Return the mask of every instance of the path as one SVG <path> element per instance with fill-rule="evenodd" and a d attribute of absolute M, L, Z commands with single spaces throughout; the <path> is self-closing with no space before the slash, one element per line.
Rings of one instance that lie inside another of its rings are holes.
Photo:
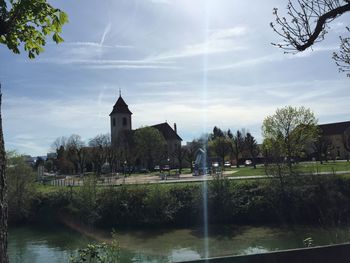
<path fill-rule="evenodd" d="M 168 177 L 166 180 L 162 180 L 160 176 L 155 175 L 151 176 L 147 175 L 132 175 L 128 177 L 106 177 L 102 179 L 104 180 L 99 180 L 98 184 L 102 186 L 115 185 L 121 185 L 128 184 L 126 185 L 139 184 L 158 184 L 196 182 L 200 182 L 213 180 L 215 177 L 210 175 L 194 176 L 191 174 L 181 174 L 179 178 L 172 176 Z M 225 171 L 223 174 L 225 179 L 232 180 L 250 180 L 265 179 L 273 177 L 266 175 L 242 176 L 231 176 L 239 171 Z M 83 180 L 75 178 L 67 175 L 65 179 L 57 179 L 50 182 L 51 185 L 60 186 L 79 186 L 83 184 Z M 350 171 L 339 171 L 334 173 L 328 172 L 321 172 L 316 175 L 328 175 L 330 176 L 335 174 L 339 175 L 346 174 L 350 174 Z M 310 175 L 306 173 L 304 173 L 299 175 Z"/>

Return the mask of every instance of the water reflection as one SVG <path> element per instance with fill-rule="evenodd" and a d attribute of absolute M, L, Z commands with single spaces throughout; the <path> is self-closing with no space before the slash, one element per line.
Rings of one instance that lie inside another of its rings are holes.
<path fill-rule="evenodd" d="M 154 230 L 129 230 L 119 231 L 118 237 L 121 247 L 121 262 L 165 262 L 201 259 L 208 253 L 213 257 L 218 256 L 224 256 L 236 254 L 251 254 L 284 249 L 303 247 L 303 240 L 308 237 L 313 238 L 313 245 L 325 245 L 346 242 L 350 241 L 350 230 L 348 226 L 327 229 L 301 226 L 293 228 L 289 227 L 259 226 L 224 226 L 211 226 L 208 239 L 208 252 L 203 246 L 205 235 L 203 228 L 172 229 Z M 58 262 L 67 262 L 71 253 L 77 249 L 85 246 L 94 240 L 64 227 L 21 227 L 11 229 L 9 235 L 9 254 L 11 263 Z M 110 234 L 106 231 L 95 231 L 94 235 L 100 240 L 109 238 Z"/>

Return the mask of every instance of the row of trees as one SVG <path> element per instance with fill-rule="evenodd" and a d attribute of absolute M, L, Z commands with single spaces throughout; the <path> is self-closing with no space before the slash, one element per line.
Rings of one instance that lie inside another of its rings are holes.
<path fill-rule="evenodd" d="M 68 137 L 59 137 L 53 142 L 52 147 L 56 152 L 56 159 L 50 161 L 54 163 L 47 163 L 47 168 L 53 168 L 53 170 L 58 170 L 63 173 L 83 173 L 86 169 L 87 165 L 91 160 L 93 165 L 95 172 L 100 173 L 103 165 L 106 161 L 108 153 L 112 149 L 110 146 L 110 136 L 106 134 L 107 135 L 98 135 L 93 138 L 87 143 L 81 139 L 81 135 L 74 134 Z"/>
<path fill-rule="evenodd" d="M 184 146 L 176 145 L 173 151 L 169 152 L 167 144 L 161 133 L 157 130 L 151 127 L 144 127 L 139 129 L 129 138 L 122 137 L 116 145 L 112 145 L 110 134 L 104 134 L 98 135 L 86 142 L 82 140 L 81 136 L 74 134 L 68 137 L 60 137 L 55 140 L 52 145 L 52 149 L 56 152 L 56 158 L 46 161 L 46 170 L 57 170 L 62 173 L 77 174 L 81 174 L 85 171 L 91 171 L 100 174 L 105 167 L 109 172 L 113 172 L 117 170 L 124 169 L 130 172 L 136 167 L 142 167 L 152 171 L 155 166 L 161 166 L 172 163 L 174 167 L 178 168 L 180 173 L 183 167 L 191 167 L 192 172 L 192 164 L 195 160 L 197 152 L 199 148 L 207 148 L 210 157 L 219 157 L 223 167 L 226 160 L 231 160 L 235 159 L 238 168 L 240 158 L 247 158 L 252 159 L 255 167 L 255 160 L 259 152 L 258 144 L 252 134 L 243 130 L 238 130 L 233 134 L 230 130 L 224 131 L 214 126 L 213 133 L 194 140 Z"/>
<path fill-rule="evenodd" d="M 51 168 L 58 170 L 62 173 L 76 174 L 78 173 L 82 174 L 86 171 L 94 172 L 99 175 L 105 170 L 108 172 L 113 172 L 123 170 L 131 173 L 135 167 L 146 167 L 150 170 L 153 170 L 154 166 L 166 161 L 168 158 L 166 141 L 162 135 L 157 129 L 150 127 L 144 127 L 137 130 L 129 136 L 122 136 L 116 145 L 112 145 L 110 134 L 102 134 L 98 135 L 86 142 L 82 140 L 81 136 L 74 134 L 68 137 L 58 137 L 51 146 L 56 153 L 57 157 L 48 163 L 47 161 L 47 169 Z"/>
<path fill-rule="evenodd" d="M 235 161 L 238 168 L 242 159 L 250 159 L 255 169 L 258 156 L 264 158 L 266 163 L 277 163 L 284 162 L 287 166 L 290 173 L 292 169 L 292 164 L 295 160 L 312 156 L 317 158 L 321 163 L 334 155 L 335 148 L 330 139 L 322 135 L 313 112 L 309 109 L 302 107 L 296 108 L 289 106 L 277 110 L 274 114 L 265 118 L 262 126 L 263 144 L 259 146 L 254 136 L 243 128 L 232 133 L 230 129 L 224 131 L 215 126 L 211 133 L 196 139 L 184 146 L 176 145 L 172 152 L 169 152 L 167 143 L 162 135 L 158 130 L 151 127 L 142 127 L 129 136 L 123 137 L 118 141 L 117 145 L 112 145 L 110 134 L 97 135 L 85 143 L 78 134 L 67 137 L 60 137 L 55 140 L 52 147 L 57 153 L 57 159 L 47 162 L 47 169 L 50 170 L 54 167 L 63 173 L 82 173 L 86 171 L 92 171 L 100 175 L 106 163 L 109 172 L 124 169 L 130 172 L 136 167 L 152 170 L 157 166 L 161 167 L 165 164 L 172 164 L 174 168 L 179 168 L 180 174 L 183 167 L 191 167 L 192 172 L 192 164 L 195 160 L 199 148 L 206 148 L 209 158 L 219 160 L 223 168 L 226 161 Z M 350 134 L 344 134 L 343 139 L 344 147 L 350 154 Z"/>
<path fill-rule="evenodd" d="M 208 142 L 208 149 L 211 156 L 215 156 L 220 157 L 221 163 L 223 167 L 226 159 L 232 160 L 234 159 L 238 168 L 241 160 L 239 159 L 244 158 L 251 159 L 255 168 L 256 162 L 255 160 L 259 153 L 259 148 L 256 140 L 252 134 L 244 129 L 238 130 L 233 134 L 230 129 L 226 131 L 223 131 L 219 128 L 215 126 L 213 130 L 213 133 L 209 135 Z"/>
<path fill-rule="evenodd" d="M 324 161 L 332 160 L 334 161 L 339 157 L 338 154 L 339 154 L 337 148 L 329 137 L 322 136 L 322 134 L 319 134 L 317 139 L 315 143 L 313 145 L 313 149 L 316 154 L 317 160 L 319 160 L 322 165 Z M 348 161 L 349 161 L 350 155 L 350 130 L 349 132 L 345 132 L 342 136 L 341 140 L 344 148 L 347 152 L 346 156 L 347 160 Z"/>

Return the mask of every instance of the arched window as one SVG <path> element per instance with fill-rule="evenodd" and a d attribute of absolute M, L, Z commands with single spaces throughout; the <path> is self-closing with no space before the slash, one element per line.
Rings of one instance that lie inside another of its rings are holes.
<path fill-rule="evenodd" d="M 113 127 L 117 126 L 116 125 L 116 121 L 114 117 L 112 120 Z"/>
<path fill-rule="evenodd" d="M 127 118 L 125 117 L 123 117 L 123 126 L 126 126 L 127 124 Z"/>

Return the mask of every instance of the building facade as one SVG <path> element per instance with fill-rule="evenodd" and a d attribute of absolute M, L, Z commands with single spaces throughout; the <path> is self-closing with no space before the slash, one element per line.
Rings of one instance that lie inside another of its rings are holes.
<path fill-rule="evenodd" d="M 111 138 L 112 145 L 116 147 L 121 140 L 127 140 L 133 135 L 135 130 L 132 130 L 132 113 L 129 109 L 128 106 L 120 94 L 118 99 L 113 107 L 113 109 L 109 116 L 110 116 Z M 158 130 L 163 136 L 167 144 L 167 148 L 168 156 L 172 156 L 176 148 L 177 147 L 181 146 L 182 138 L 178 135 L 177 130 L 176 123 L 173 128 L 166 122 L 150 126 Z"/>
<path fill-rule="evenodd" d="M 319 125 L 320 130 L 323 137 L 330 142 L 329 152 L 329 156 L 333 159 L 340 159 L 344 160 L 349 158 L 350 150 L 350 121 L 342 122 L 325 124 Z"/>

